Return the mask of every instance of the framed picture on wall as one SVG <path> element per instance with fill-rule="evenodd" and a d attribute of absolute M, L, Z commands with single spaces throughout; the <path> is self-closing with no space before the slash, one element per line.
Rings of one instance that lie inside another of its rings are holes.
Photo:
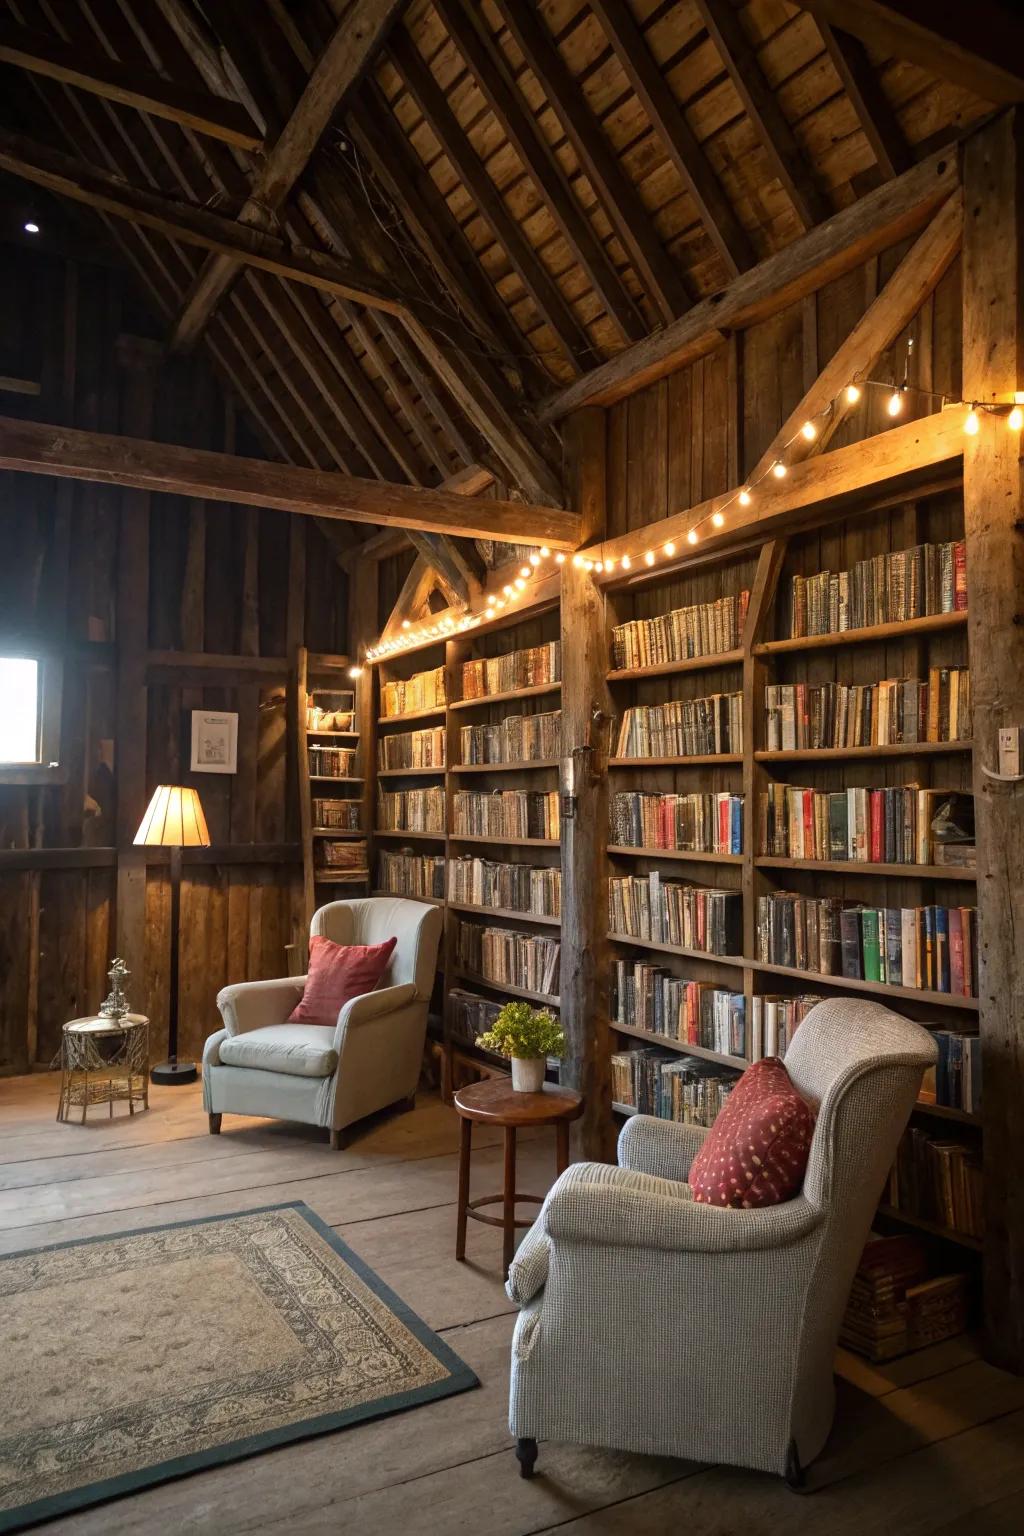
<path fill-rule="evenodd" d="M 191 714 L 191 754 L 190 769 L 195 772 L 234 774 L 237 770 L 237 743 L 238 713 L 193 710 Z"/>

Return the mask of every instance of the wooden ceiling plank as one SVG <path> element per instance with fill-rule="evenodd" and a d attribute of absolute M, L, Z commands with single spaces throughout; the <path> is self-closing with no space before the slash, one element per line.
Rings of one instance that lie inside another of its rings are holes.
<path fill-rule="evenodd" d="M 131 486 L 138 489 L 277 508 L 306 515 L 418 529 L 507 542 L 545 543 L 554 548 L 572 549 L 579 539 L 580 518 L 575 512 L 527 503 L 468 497 L 449 491 L 386 484 L 328 471 L 308 470 L 272 462 L 102 433 L 85 432 L 63 426 L 0 417 L 0 468 Z"/>
<path fill-rule="evenodd" d="M 329 306 L 332 317 L 339 328 L 348 324 L 376 367 L 431 462 L 443 478 L 448 474 L 449 462 L 425 412 L 417 407 L 412 391 L 399 377 L 391 355 L 384 342 L 374 331 L 367 314 L 341 300 L 336 300 Z"/>
<path fill-rule="evenodd" d="M 548 145 L 515 88 L 475 0 L 434 0 L 434 6 L 495 118 L 533 183 L 607 312 L 627 341 L 639 339 L 648 330 L 642 314 L 632 299 Z"/>
<path fill-rule="evenodd" d="M 779 180 L 806 230 L 826 219 L 832 211 L 800 149 L 774 92 L 762 71 L 756 53 L 730 0 L 694 0 L 707 31 L 728 73 L 734 88 Z"/>
<path fill-rule="evenodd" d="M 702 221 L 732 278 L 753 265 L 755 257 L 751 244 L 669 85 L 661 73 L 627 0 L 591 0 L 591 6 L 616 54 L 622 68 L 682 182 L 694 199 Z"/>
<path fill-rule="evenodd" d="M 690 308 L 690 299 L 682 278 L 660 240 L 652 218 L 589 109 L 580 83 L 573 77 L 538 12 L 520 0 L 495 0 L 496 8 L 550 104 L 606 214 L 664 322 L 669 322 Z"/>
<path fill-rule="evenodd" d="M 883 176 L 888 179 L 901 174 L 913 164 L 912 151 L 861 40 L 819 18 L 818 27 L 844 91 L 851 103 Z"/>

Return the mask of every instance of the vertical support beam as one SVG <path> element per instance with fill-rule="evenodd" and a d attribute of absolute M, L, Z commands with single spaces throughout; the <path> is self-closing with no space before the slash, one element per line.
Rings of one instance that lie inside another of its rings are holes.
<path fill-rule="evenodd" d="M 605 598 L 589 574 L 569 560 L 562 567 L 561 602 L 563 809 L 561 824 L 562 900 L 560 1011 L 567 1042 L 562 1081 L 585 1096 L 584 1115 L 574 1125 L 575 1155 L 598 1161 L 614 1160 L 610 1081 L 609 960 L 607 895 L 609 810 L 607 765 L 613 704 L 607 682 L 608 650 Z M 606 418 L 603 410 L 591 408 L 578 412 L 565 423 L 565 483 L 572 507 L 582 514 L 582 543 L 602 538 L 606 531 Z"/>
<path fill-rule="evenodd" d="M 983 769 L 997 769 L 997 729 L 1024 723 L 1024 476 L 1021 463 L 1022 435 L 1009 431 L 1004 418 L 982 414 L 979 434 L 965 437 L 964 499 L 969 601 L 968 635 L 972 686 L 979 926 L 979 993 L 985 1099 L 984 1169 L 985 1209 L 984 1304 L 987 1354 L 996 1364 L 1024 1373 L 1024 1184 L 1013 1175 L 1019 1147 L 1021 1105 L 1024 1101 L 1024 944 L 1017 929 L 1024 907 L 1024 786 L 990 780 Z M 963 389 L 967 399 L 1004 403 L 1024 382 L 1024 112 L 1019 108 L 1004 113 L 967 141 L 964 160 Z"/>
<path fill-rule="evenodd" d="M 360 822 L 366 841 L 370 890 L 376 884 L 375 855 L 372 833 L 375 823 L 377 743 L 376 668 L 364 665 L 361 673 L 353 682 L 355 693 L 355 728 L 359 734 L 356 762 L 357 772 L 363 779 Z M 378 569 L 376 562 L 365 562 L 348 580 L 348 652 L 353 663 L 361 665 L 366 646 L 375 640 L 380 631 Z"/>

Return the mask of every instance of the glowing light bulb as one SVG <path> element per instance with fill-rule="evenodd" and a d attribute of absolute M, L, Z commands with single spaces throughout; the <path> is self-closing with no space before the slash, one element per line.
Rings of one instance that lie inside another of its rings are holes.
<path fill-rule="evenodd" d="M 550 557 L 551 551 L 546 545 L 540 548 L 539 555 L 541 559 L 546 559 Z"/>
<path fill-rule="evenodd" d="M 855 384 L 852 383 L 847 386 L 845 393 L 846 400 L 848 404 L 853 405 L 857 403 L 861 396 L 861 389 Z"/>
<path fill-rule="evenodd" d="M 622 567 L 625 571 L 631 569 L 631 563 L 632 565 L 631 557 L 627 554 L 622 557 Z"/>
<path fill-rule="evenodd" d="M 532 573 L 532 568 L 528 565 L 524 565 L 520 570 L 520 576 L 524 578 L 529 578 Z"/>
<path fill-rule="evenodd" d="M 670 541 L 664 545 L 664 553 L 667 558 L 672 558 L 676 552 L 676 546 L 674 542 Z"/>
<path fill-rule="evenodd" d="M 40 227 L 35 221 L 26 221 L 23 226 L 25 232 L 34 235 L 40 233 Z"/>
<path fill-rule="evenodd" d="M 348 676 L 352 679 L 358 679 L 362 674 L 363 668 L 358 665 L 352 665 L 348 671 Z"/>
<path fill-rule="evenodd" d="M 513 587 L 509 584 L 503 585 L 503 592 L 506 598 L 513 596 Z"/>
<path fill-rule="evenodd" d="M 814 441 L 817 435 L 817 430 L 813 422 L 809 420 L 804 422 L 801 428 L 801 436 L 808 442 Z"/>
<path fill-rule="evenodd" d="M 604 563 L 606 572 L 613 572 L 616 563 L 614 559 L 606 559 Z"/>
<path fill-rule="evenodd" d="M 555 563 L 560 566 L 564 564 L 566 559 L 565 552 L 559 551 L 555 556 Z"/>
<path fill-rule="evenodd" d="M 583 566 L 584 570 L 589 573 L 594 570 L 594 562 L 588 559 L 584 559 Z"/>
<path fill-rule="evenodd" d="M 687 542 L 691 545 L 698 543 L 698 535 L 696 529 L 692 528 L 687 532 Z"/>
<path fill-rule="evenodd" d="M 525 588 L 526 584 L 525 579 L 520 576 L 516 578 L 514 584 L 517 589 L 521 591 Z"/>
<path fill-rule="evenodd" d="M 647 550 L 643 558 L 645 563 L 649 567 L 653 566 L 655 562 L 655 553 L 651 550 Z"/>
<path fill-rule="evenodd" d="M 594 565 L 595 572 L 600 573 L 604 572 L 605 567 L 603 561 L 597 561 Z"/>
<path fill-rule="evenodd" d="M 887 403 L 887 411 L 890 417 L 895 417 L 901 414 L 903 407 L 902 391 L 898 389 L 893 391 Z"/>
<path fill-rule="evenodd" d="M 531 567 L 535 568 L 539 566 L 541 562 L 540 554 L 534 553 L 529 556 L 529 563 Z"/>
<path fill-rule="evenodd" d="M 720 529 L 724 524 L 725 519 L 722 512 L 716 511 L 712 516 L 711 521 L 713 526 Z"/>
<path fill-rule="evenodd" d="M 496 600 L 495 606 L 500 612 L 506 606 L 506 602 L 504 598 Z"/>
<path fill-rule="evenodd" d="M 969 435 L 977 435 L 980 426 L 979 417 L 976 409 L 972 407 L 967 416 L 964 423 L 964 430 Z"/>
<path fill-rule="evenodd" d="M 780 479 L 785 478 L 787 471 L 786 465 L 781 461 L 776 461 L 772 467 L 772 473 L 775 478 Z"/>
<path fill-rule="evenodd" d="M 572 565 L 577 569 L 582 568 L 584 564 L 584 557 L 578 553 L 573 555 L 572 560 Z"/>
<path fill-rule="evenodd" d="M 1019 405 L 1015 405 L 1011 411 L 1007 419 L 1007 423 L 1010 430 L 1017 432 L 1021 431 L 1024 426 L 1024 409 Z"/>
<path fill-rule="evenodd" d="M 740 505 L 745 507 L 751 505 L 752 499 L 749 489 L 744 488 L 739 492 L 738 501 Z"/>
<path fill-rule="evenodd" d="M 496 610 L 492 607 L 488 607 L 485 611 L 485 618 L 488 620 L 492 620 L 495 616 Z"/>
<path fill-rule="evenodd" d="M 406 619 L 402 621 L 402 629 L 408 631 L 411 627 L 411 621 Z"/>

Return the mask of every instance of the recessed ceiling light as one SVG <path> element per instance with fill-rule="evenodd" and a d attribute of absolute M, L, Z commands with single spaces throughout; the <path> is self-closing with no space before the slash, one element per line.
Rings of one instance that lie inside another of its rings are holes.
<path fill-rule="evenodd" d="M 40 233 L 40 226 L 33 221 L 26 221 L 23 227 L 25 232 L 34 235 Z"/>

